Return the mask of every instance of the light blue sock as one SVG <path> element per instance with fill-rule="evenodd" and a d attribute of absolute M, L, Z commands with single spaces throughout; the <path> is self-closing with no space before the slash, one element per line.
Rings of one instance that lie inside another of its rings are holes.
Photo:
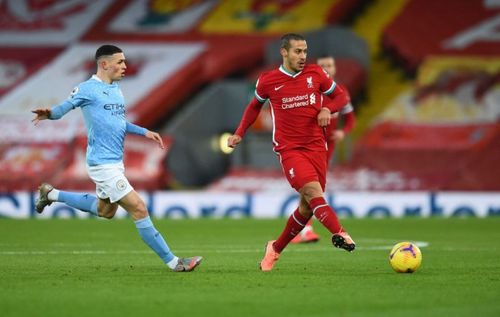
<path fill-rule="evenodd" d="M 136 228 L 137 228 L 142 239 L 167 265 L 175 259 L 176 257 L 170 250 L 168 246 L 162 236 L 155 228 L 149 216 L 148 217 L 135 221 Z"/>
<path fill-rule="evenodd" d="M 62 202 L 69 206 L 73 207 L 82 211 L 91 213 L 92 214 L 98 216 L 97 205 L 98 200 L 96 196 L 84 193 L 76 193 L 63 191 L 59 191 L 59 195 L 57 201 Z"/>

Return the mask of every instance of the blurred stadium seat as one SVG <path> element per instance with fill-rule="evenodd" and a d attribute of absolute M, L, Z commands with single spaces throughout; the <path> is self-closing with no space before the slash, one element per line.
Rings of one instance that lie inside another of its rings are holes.
<path fill-rule="evenodd" d="M 130 139 L 126 156 L 129 176 L 137 188 L 148 190 L 176 185 L 196 187 L 224 183 L 224 175 L 235 182 L 239 177 L 257 177 L 262 169 L 262 180 L 267 180 L 270 174 L 280 177 L 280 171 L 269 141 L 269 132 L 264 121 L 259 121 L 249 133 L 245 143 L 230 156 L 216 152 L 211 142 L 222 133 L 233 131 L 252 92 L 256 76 L 262 71 L 279 64 L 278 37 L 285 32 L 305 33 L 310 47 L 309 61 L 320 55 L 333 54 L 337 59 L 338 81 L 347 86 L 354 99 L 363 95 L 367 86 L 393 95 L 391 86 L 381 86 L 369 76 L 371 65 L 379 63 L 381 56 L 374 56 L 372 47 L 351 28 L 350 22 L 364 17 L 365 9 L 377 5 L 372 1 L 354 0 L 254 1 L 204 1 L 180 2 L 175 5 L 155 5 L 149 1 L 128 1 L 108 0 L 70 3 L 66 6 L 57 6 L 62 0 L 26 7 L 28 11 L 16 10 L 23 0 L 0 8 L 6 19 L 0 28 L 0 122 L 5 129 L 0 138 L 2 192 L 22 189 L 33 190 L 41 180 L 54 180 L 57 184 L 86 190 L 91 185 L 82 166 L 83 140 L 80 136 L 82 122 L 75 118 L 34 128 L 29 125 L 31 108 L 52 105 L 64 99 L 75 85 L 93 72 L 92 53 L 98 43 L 111 42 L 123 46 L 130 62 L 129 75 L 121 84 L 128 103 L 128 117 L 134 122 L 162 132 L 171 146 L 167 157 L 156 152 L 153 145 Z M 363 109 L 358 113 L 371 127 L 362 135 L 354 148 L 351 161 L 336 167 L 332 172 L 334 183 L 348 189 L 413 189 L 500 190 L 500 182 L 489 174 L 497 157 L 500 49 L 494 35 L 500 9 L 493 1 L 410 0 L 399 2 L 388 24 L 376 38 L 385 55 L 408 74 L 417 76 L 413 88 L 383 106 L 383 113 Z M 355 105 L 361 109 L 364 102 Z"/>

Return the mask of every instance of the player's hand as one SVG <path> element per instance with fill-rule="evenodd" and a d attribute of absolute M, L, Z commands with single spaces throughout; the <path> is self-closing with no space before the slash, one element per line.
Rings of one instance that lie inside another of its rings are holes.
<path fill-rule="evenodd" d="M 230 148 L 234 148 L 241 142 L 242 138 L 241 136 L 235 134 L 235 135 L 230 136 L 228 139 L 227 144 Z"/>
<path fill-rule="evenodd" d="M 50 118 L 50 116 L 51 110 L 48 108 L 40 108 L 38 109 L 32 110 L 31 112 L 36 114 L 36 116 L 35 118 L 31 120 L 34 124 L 36 126 L 41 120 L 45 120 Z"/>
<path fill-rule="evenodd" d="M 158 143 L 161 149 L 165 149 L 163 142 L 163 140 L 159 134 L 155 132 L 150 131 L 148 130 L 145 135 L 146 137 L 147 138 L 152 140 Z"/>
<path fill-rule="evenodd" d="M 343 130 L 334 130 L 331 135 L 331 140 L 336 141 L 334 142 L 339 142 L 343 140 L 345 136 L 345 134 Z"/>
<path fill-rule="evenodd" d="M 319 127 L 325 127 L 329 125 L 330 124 L 331 116 L 330 110 L 327 108 L 323 107 L 320 111 L 317 117 Z"/>

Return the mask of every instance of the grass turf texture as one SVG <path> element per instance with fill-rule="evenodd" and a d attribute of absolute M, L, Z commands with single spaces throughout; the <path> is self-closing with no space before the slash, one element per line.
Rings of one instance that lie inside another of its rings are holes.
<path fill-rule="evenodd" d="M 408 218 L 404 219 L 344 219 L 343 223 L 358 244 L 357 250 L 352 254 L 332 248 L 327 231 L 317 223 L 313 224 L 323 239 L 318 244 L 289 245 L 271 273 L 260 272 L 258 266 L 267 240 L 277 237 L 285 223 L 285 219 L 265 220 L 244 219 L 236 220 L 155 220 L 156 225 L 178 256 L 203 255 L 205 260 L 194 273 L 172 273 L 141 240 L 131 220 L 16 220 L 0 219 L 0 316 L 173 316 L 177 315 L 208 316 L 500 316 L 500 218 L 472 219 Z M 400 274 L 393 272 L 388 262 L 390 247 L 397 242 L 405 240 L 429 242 L 429 246 L 421 248 L 423 255 L 423 266 L 414 274 Z"/>

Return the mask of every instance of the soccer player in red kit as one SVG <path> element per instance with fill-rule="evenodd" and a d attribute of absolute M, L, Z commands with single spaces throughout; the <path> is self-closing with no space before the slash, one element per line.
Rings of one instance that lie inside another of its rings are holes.
<path fill-rule="evenodd" d="M 299 205 L 289 218 L 283 231 L 278 238 L 267 243 L 264 257 L 260 263 L 261 271 L 270 271 L 286 246 L 304 227 L 307 222 L 313 215 L 333 234 L 332 241 L 334 246 L 350 251 L 354 251 L 355 243 L 342 227 L 334 211 L 328 204 L 323 196 L 326 184 L 327 154 L 326 138 L 324 129 L 330 122 L 332 113 L 341 109 L 347 102 L 347 94 L 317 65 L 306 65 L 307 45 L 304 37 L 298 34 L 289 33 L 282 36 L 280 50 L 283 60 L 282 65 L 277 69 L 261 74 L 256 85 L 255 96 L 247 106 L 237 130 L 228 140 L 228 146 L 234 147 L 241 142 L 245 132 L 256 119 L 265 101 L 269 100 L 273 124 L 273 144 L 288 182 L 300 195 Z M 327 104 L 322 102 L 323 94 L 330 95 L 331 99 Z"/>
<path fill-rule="evenodd" d="M 326 128 L 327 143 L 328 147 L 327 158 L 327 165 L 331 160 L 334 152 L 335 144 L 342 141 L 349 132 L 353 129 L 355 122 L 355 117 L 353 109 L 347 89 L 339 84 L 337 85 L 341 86 L 348 95 L 348 102 L 339 111 L 332 114 L 332 119 L 330 123 Z M 290 243 L 306 243 L 319 241 L 319 235 L 314 232 L 312 225 L 312 219 L 310 219 L 304 228 Z M 316 63 L 325 70 L 332 79 L 335 79 L 336 70 L 336 66 L 334 57 L 329 55 L 319 57 L 316 61 Z M 342 128 L 339 127 L 340 116 L 342 116 L 344 123 Z"/>

